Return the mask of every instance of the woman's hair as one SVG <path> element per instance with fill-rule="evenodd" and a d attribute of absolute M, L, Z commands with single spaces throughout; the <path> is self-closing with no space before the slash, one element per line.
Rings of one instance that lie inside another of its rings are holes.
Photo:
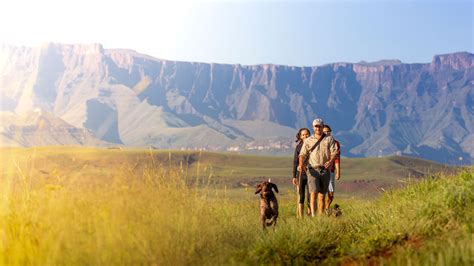
<path fill-rule="evenodd" d="M 328 128 L 329 132 L 332 132 L 331 128 L 330 127 L 330 126 L 325 124 L 323 127 L 323 129 L 326 128 Z"/>
<path fill-rule="evenodd" d="M 311 131 L 307 128 L 300 128 L 297 134 L 296 135 L 296 141 L 294 142 L 300 142 L 301 140 L 301 134 L 305 129 L 309 134 L 310 132 Z"/>

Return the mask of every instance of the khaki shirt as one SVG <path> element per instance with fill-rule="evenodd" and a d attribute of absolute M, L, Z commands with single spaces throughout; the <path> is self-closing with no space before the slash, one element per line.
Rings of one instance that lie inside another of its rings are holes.
<path fill-rule="evenodd" d="M 336 156 L 338 149 L 335 142 L 334 138 L 331 136 L 326 136 L 314 150 L 309 154 L 310 149 L 312 148 L 317 141 L 316 137 L 313 135 L 307 138 L 304 142 L 299 155 L 305 157 L 309 156 L 308 164 L 313 167 L 322 166 L 330 160 L 331 156 Z"/>

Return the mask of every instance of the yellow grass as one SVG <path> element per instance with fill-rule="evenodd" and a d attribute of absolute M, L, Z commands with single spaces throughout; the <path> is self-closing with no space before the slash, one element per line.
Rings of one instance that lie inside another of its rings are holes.
<path fill-rule="evenodd" d="M 262 262 L 276 263 L 324 261 L 327 254 L 333 254 L 335 260 L 353 256 L 359 258 L 374 252 L 372 242 L 361 240 L 368 228 L 379 228 L 384 232 L 382 246 L 400 243 L 398 229 L 402 230 L 412 224 L 410 219 L 403 219 L 399 226 L 386 229 L 380 224 L 367 219 L 364 213 L 374 213 L 382 217 L 390 217 L 383 208 L 371 209 L 371 203 L 363 201 L 336 200 L 345 208 L 344 218 L 337 221 L 324 217 L 312 220 L 299 221 L 295 219 L 295 195 L 293 190 L 282 190 L 279 196 L 281 217 L 277 230 L 263 233 L 258 223 L 258 199 L 253 192 L 253 188 L 229 189 L 214 187 L 212 173 L 205 177 L 197 173 L 207 166 L 190 168 L 171 159 L 159 160 L 149 151 L 100 151 L 93 149 L 42 148 L 38 149 L 3 149 L 0 158 L 0 265 L 129 265 L 244 264 Z M 138 164 L 134 154 L 141 154 Z M 466 180 L 472 183 L 472 174 Z M 468 202 L 466 207 L 472 207 L 472 202 Z M 353 245 L 359 253 L 353 253 Z M 347 232 L 341 236 L 336 232 Z"/>
<path fill-rule="evenodd" d="M 166 159 L 160 158 L 152 151 L 140 150 L 109 150 L 86 148 L 45 147 L 24 149 L 2 149 L 0 171 L 0 265 L 134 265 L 138 264 L 177 265 L 196 263 L 201 264 L 221 262 L 231 263 L 237 249 L 250 244 L 254 237 L 261 234 L 258 218 L 258 199 L 253 192 L 253 188 L 229 192 L 225 187 L 216 187 L 212 182 L 212 172 L 207 164 L 198 162 L 191 167 L 175 160 L 176 154 L 166 153 Z M 293 207 L 287 211 L 293 216 Z M 293 201 L 293 195 L 287 195 Z M 202 172 L 209 173 L 205 177 Z"/>

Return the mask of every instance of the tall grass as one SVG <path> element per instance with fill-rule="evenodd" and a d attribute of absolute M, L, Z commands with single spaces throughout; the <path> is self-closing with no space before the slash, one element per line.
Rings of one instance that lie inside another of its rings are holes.
<path fill-rule="evenodd" d="M 474 180 L 472 172 L 465 172 L 453 177 L 444 176 L 427 180 L 411 185 L 405 189 L 386 193 L 383 197 L 376 201 L 345 206 L 345 217 L 336 220 L 323 217 L 300 226 L 288 226 L 273 234 L 269 234 L 261 238 L 253 248 L 254 259 L 261 262 L 301 263 L 305 262 L 342 263 L 365 263 L 372 261 L 379 263 L 392 263 L 404 265 L 414 264 L 471 265 L 474 261 L 473 229 L 474 205 Z"/>
<path fill-rule="evenodd" d="M 138 171 L 133 165 L 117 165 L 103 170 L 108 179 L 82 175 L 80 169 L 72 173 L 62 174 L 60 169 L 52 170 L 47 177 L 34 176 L 33 164 L 18 164 L 0 180 L 0 264 L 11 265 L 128 265 L 247 264 L 364 263 L 374 261 L 379 263 L 428 264 L 459 264 L 472 265 L 473 203 L 474 180 L 472 172 L 466 172 L 454 177 L 433 178 L 410 186 L 406 189 L 387 193 L 377 201 L 336 200 L 343 208 L 344 215 L 339 219 L 326 217 L 298 220 L 294 217 L 295 202 L 293 194 L 280 195 L 280 219 L 275 230 L 262 231 L 258 223 L 258 200 L 251 190 L 229 191 L 214 187 L 210 177 L 198 180 L 192 177 L 200 175 L 182 167 L 175 168 L 152 160 Z"/>
<path fill-rule="evenodd" d="M 60 169 L 54 169 L 47 178 L 29 175 L 31 164 L 14 165 L 11 174 L 2 177 L 0 184 L 0 264 L 13 265 L 25 265 L 118 264 L 155 264 L 160 265 L 223 262 L 231 262 L 231 255 L 260 231 L 253 225 L 257 218 L 255 210 L 256 204 L 252 193 L 248 193 L 252 200 L 235 203 L 226 198 L 221 190 L 213 188 L 210 184 L 210 177 L 205 179 L 196 179 L 197 173 L 190 173 L 184 168 L 163 167 L 161 162 L 152 161 L 140 171 L 134 171 L 133 166 L 113 166 L 120 169 L 103 169 L 114 173 L 111 177 L 97 180 L 93 176 L 71 175 L 63 176 Z"/>

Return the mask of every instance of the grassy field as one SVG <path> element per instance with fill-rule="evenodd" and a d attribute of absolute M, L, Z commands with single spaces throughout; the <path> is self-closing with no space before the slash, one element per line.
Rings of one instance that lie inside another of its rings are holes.
<path fill-rule="evenodd" d="M 233 186 L 235 178 L 243 182 L 261 176 L 287 179 L 290 172 L 288 158 L 271 158 L 178 152 L 154 152 L 139 150 L 106 150 L 60 147 L 31 149 L 1 149 L 0 207 L 0 264 L 9 265 L 124 265 L 151 264 L 155 265 L 290 264 L 303 264 L 310 263 L 331 264 L 470 265 L 474 263 L 473 221 L 474 213 L 474 178 L 472 169 L 467 169 L 454 175 L 435 175 L 437 165 L 424 162 L 408 167 L 414 160 L 402 158 L 361 159 L 347 160 L 345 171 L 349 181 L 371 176 L 385 179 L 400 169 L 388 170 L 392 163 L 422 173 L 434 173 L 423 179 L 405 179 L 406 189 L 384 192 L 378 197 L 370 200 L 359 197 L 340 197 L 336 200 L 343 208 L 343 218 L 318 217 L 299 220 L 295 218 L 295 192 L 288 187 L 278 196 L 280 207 L 280 219 L 275 230 L 262 231 L 258 223 L 258 199 L 252 188 Z M 238 174 L 231 173 L 235 165 L 241 167 Z M 224 182 L 213 182 L 220 177 Z M 277 169 L 287 172 L 279 175 Z"/>
<path fill-rule="evenodd" d="M 286 189 L 291 188 L 292 158 L 284 157 L 268 157 L 222 153 L 179 151 L 165 151 L 130 149 L 125 150 L 113 149 L 52 147 L 22 149 L 0 149 L 3 165 L 0 165 L 0 176 L 15 173 L 19 168 L 38 178 L 34 180 L 66 177 L 83 179 L 87 175 L 86 182 L 97 181 L 107 181 L 112 177 L 119 175 L 135 176 L 151 166 L 162 169 L 172 169 L 188 180 L 204 182 L 209 182 L 230 188 L 245 188 L 254 185 L 256 181 L 271 178 L 276 183 Z M 386 157 L 382 158 L 367 158 L 361 159 L 343 158 L 341 166 L 342 178 L 338 185 L 338 191 L 341 196 L 368 196 L 375 195 L 388 188 L 402 186 L 411 180 L 417 180 L 426 175 L 442 172 L 453 172 L 453 169 L 436 163 L 418 159 L 405 157 Z"/>

